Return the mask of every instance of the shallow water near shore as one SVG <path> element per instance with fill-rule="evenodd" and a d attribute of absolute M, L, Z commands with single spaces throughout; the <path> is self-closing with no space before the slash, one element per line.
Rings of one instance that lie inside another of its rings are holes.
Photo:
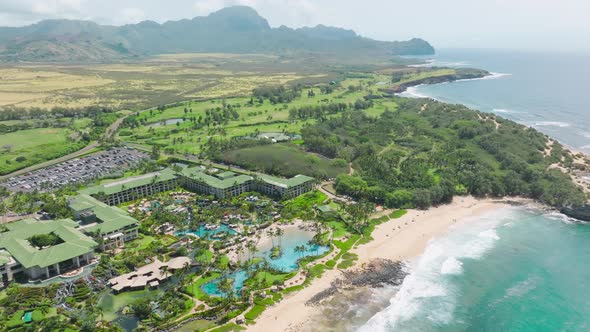
<path fill-rule="evenodd" d="M 411 264 L 411 272 L 397 292 L 365 323 L 353 330 L 366 331 L 537 331 L 590 330 L 590 296 L 590 252 L 587 248 L 590 241 L 590 225 L 574 223 L 558 213 L 549 213 L 525 207 L 514 207 L 495 211 L 466 222 L 457 224 L 447 235 L 431 241 L 423 255 Z"/>

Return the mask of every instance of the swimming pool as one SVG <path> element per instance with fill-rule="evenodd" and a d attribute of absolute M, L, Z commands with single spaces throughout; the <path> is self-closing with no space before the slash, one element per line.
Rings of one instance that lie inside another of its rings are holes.
<path fill-rule="evenodd" d="M 247 272 L 244 270 L 240 270 L 228 275 L 228 279 L 233 279 L 233 287 L 234 291 L 238 294 L 243 288 L 244 283 L 248 278 Z M 202 290 L 209 295 L 214 296 L 223 296 L 224 294 L 219 290 L 218 285 L 222 278 L 216 279 L 202 286 Z"/>
<path fill-rule="evenodd" d="M 218 229 L 212 230 L 207 230 L 204 225 L 199 226 L 198 230 L 194 230 L 183 232 L 179 232 L 175 235 L 195 234 L 201 238 L 205 237 L 210 240 L 214 240 L 217 234 L 222 235 L 224 232 L 231 236 L 238 234 L 235 230 L 231 229 L 227 224 L 221 224 Z"/>

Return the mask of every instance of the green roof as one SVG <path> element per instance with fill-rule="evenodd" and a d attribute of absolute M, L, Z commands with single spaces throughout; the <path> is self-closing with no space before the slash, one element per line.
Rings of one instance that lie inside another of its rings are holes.
<path fill-rule="evenodd" d="M 0 250 L 0 266 L 1 266 L 11 261 L 11 257 L 12 257 L 8 251 L 4 250 Z"/>
<path fill-rule="evenodd" d="M 296 186 L 310 181 L 314 181 L 314 178 L 308 176 L 302 175 L 297 175 L 289 179 L 281 178 L 263 174 L 258 174 L 258 178 L 263 181 L 270 184 L 284 188 L 288 188 Z"/>
<path fill-rule="evenodd" d="M 253 177 L 248 175 L 238 174 L 231 172 L 227 172 L 222 173 L 225 177 L 221 179 L 217 177 L 204 173 L 201 168 L 187 168 L 182 171 L 182 174 L 186 177 L 194 180 L 203 182 L 208 185 L 215 188 L 220 189 L 226 189 L 231 187 L 235 185 L 239 185 L 247 182 L 253 180 Z M 234 176 L 228 176 L 228 173 L 232 173 Z"/>
<path fill-rule="evenodd" d="M 176 179 L 177 177 L 172 169 L 168 168 L 158 172 L 127 178 L 122 180 L 101 185 L 87 188 L 80 191 L 82 194 L 94 195 L 102 192 L 108 195 L 117 193 L 129 189 L 153 183 L 156 183 Z"/>
<path fill-rule="evenodd" d="M 235 177 L 237 174 L 233 172 L 230 171 L 226 171 L 218 174 L 215 174 L 216 177 L 223 180 L 224 179 L 229 179 L 227 178 Z"/>
<path fill-rule="evenodd" d="M 322 206 L 317 206 L 317 208 L 320 212 L 325 213 L 336 212 L 328 205 L 320 205 Z"/>
<path fill-rule="evenodd" d="M 32 219 L 24 219 L 19 221 L 7 224 L 8 231 L 0 233 L 0 247 L 9 252 L 12 257 L 26 268 L 37 266 L 42 268 L 49 266 L 92 252 L 97 243 L 77 229 L 78 224 L 70 219 L 66 219 L 45 221 L 39 221 Z M 59 236 L 65 242 L 43 249 L 38 249 L 30 244 L 28 239 L 34 235 L 48 234 L 53 233 Z"/>
<path fill-rule="evenodd" d="M 116 207 L 110 206 L 97 200 L 89 195 L 81 194 L 70 199 L 70 207 L 75 210 L 76 207 L 82 207 L 91 206 L 88 208 L 93 211 L 99 221 L 96 224 L 83 228 L 83 231 L 88 232 L 94 232 L 98 230 L 103 234 L 119 230 L 138 223 L 137 220 L 128 215 L 128 213 Z"/>

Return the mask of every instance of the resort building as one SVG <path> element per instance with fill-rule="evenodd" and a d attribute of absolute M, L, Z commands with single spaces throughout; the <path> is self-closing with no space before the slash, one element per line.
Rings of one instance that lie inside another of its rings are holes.
<path fill-rule="evenodd" d="M 254 178 L 248 175 L 238 174 L 233 172 L 227 171 L 217 174 L 211 175 L 206 173 L 200 168 L 185 168 L 182 173 L 181 184 L 185 189 L 203 194 L 210 195 L 220 198 L 233 197 L 247 192 L 252 191 L 252 185 Z"/>
<path fill-rule="evenodd" d="M 286 198 L 291 198 L 296 197 L 313 190 L 315 179 L 310 177 L 302 175 L 297 175 L 290 179 L 285 179 L 267 175 L 259 175 L 256 184 L 256 191 L 271 196 Z"/>
<path fill-rule="evenodd" d="M 109 205 L 118 205 L 123 203 L 174 189 L 178 187 L 179 181 L 178 176 L 170 169 L 165 169 L 162 171 L 143 175 L 137 177 L 133 177 L 110 183 L 85 189 L 79 192 L 90 195 Z"/>
<path fill-rule="evenodd" d="M 286 179 L 267 175 L 259 174 L 253 176 L 226 171 L 221 172 L 217 170 L 211 171 L 201 167 L 185 168 L 176 173 L 170 169 L 166 169 L 159 172 L 148 174 L 82 190 L 81 193 L 91 196 L 109 205 L 116 205 L 148 196 L 161 192 L 172 190 L 179 186 L 187 190 L 220 198 L 224 198 L 236 196 L 246 192 L 255 191 L 272 196 L 282 198 L 292 198 L 313 190 L 315 181 L 312 177 L 298 175 L 290 179 Z"/>
<path fill-rule="evenodd" d="M 190 258 L 186 257 L 177 257 L 171 259 L 167 262 L 162 262 L 156 259 L 151 263 L 138 268 L 132 272 L 118 276 L 109 280 L 110 287 L 116 292 L 120 292 L 126 290 L 135 290 L 144 289 L 147 285 L 151 288 L 157 287 L 161 283 L 167 280 L 172 276 L 172 272 L 190 266 Z"/>
<path fill-rule="evenodd" d="M 109 250 L 118 248 L 124 245 L 124 243 L 137 238 L 139 226 L 138 221 L 130 216 L 124 211 L 116 207 L 109 206 L 86 194 L 81 194 L 70 199 L 70 207 L 76 220 L 80 220 L 80 230 L 88 234 L 95 234 L 101 236 L 102 240 L 99 247 L 103 250 Z"/>
<path fill-rule="evenodd" d="M 17 273 L 22 273 L 32 280 L 44 280 L 81 267 L 90 264 L 94 258 L 93 253 L 97 243 L 77 229 L 78 224 L 70 219 L 39 221 L 32 219 L 25 219 L 11 223 L 5 225 L 6 231 L 0 233 L 0 275 L 4 281 L 12 281 Z M 42 247 L 36 246 L 34 238 L 38 236 L 46 236 L 52 238 L 51 242 Z"/>

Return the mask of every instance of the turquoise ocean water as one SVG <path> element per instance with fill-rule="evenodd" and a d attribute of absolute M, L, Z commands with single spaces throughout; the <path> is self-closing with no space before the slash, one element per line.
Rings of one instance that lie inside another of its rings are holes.
<path fill-rule="evenodd" d="M 578 223 L 558 213 L 548 213 L 529 207 L 516 207 L 494 211 L 477 219 L 458 224 L 448 235 L 431 241 L 424 254 L 411 264 L 410 273 L 398 291 L 381 310 L 360 327 L 362 331 L 590 331 L 590 225 Z M 465 104 L 470 107 L 497 114 L 536 128 L 556 138 L 567 145 L 590 152 L 590 56 L 581 55 L 514 53 L 503 51 L 490 51 L 442 50 L 432 64 L 483 68 L 496 73 L 493 78 L 419 87 L 404 93 L 410 96 L 430 96 L 442 101 Z"/>

